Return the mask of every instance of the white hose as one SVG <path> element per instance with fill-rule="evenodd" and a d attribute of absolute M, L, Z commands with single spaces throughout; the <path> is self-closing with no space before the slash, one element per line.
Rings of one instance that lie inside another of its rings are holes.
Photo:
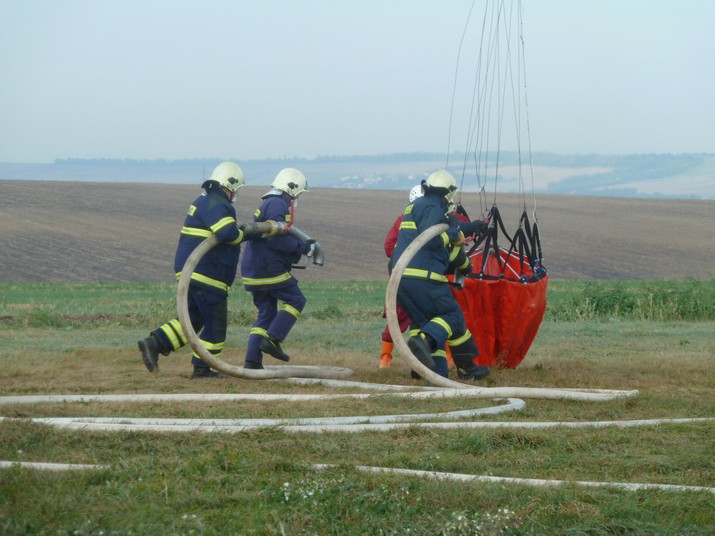
<path fill-rule="evenodd" d="M 655 490 L 677 492 L 707 492 L 715 494 L 715 487 L 636 483 L 552 480 L 503 477 L 488 475 L 475 475 L 392 468 L 364 466 L 354 466 L 356 470 L 372 473 L 382 473 L 433 478 L 439 480 L 453 480 L 465 482 L 503 483 L 547 487 L 552 487 L 564 485 L 571 485 L 587 487 L 604 487 L 624 489 L 630 491 L 640 491 Z M 323 464 L 315 464 L 310 467 L 316 470 L 332 469 L 339 466 Z"/>
<path fill-rule="evenodd" d="M 10 468 L 17 467 L 25 469 L 48 471 L 82 470 L 94 470 L 109 469 L 108 465 L 75 464 L 60 463 L 38 462 L 3 461 L 0 461 L 0 468 Z"/>

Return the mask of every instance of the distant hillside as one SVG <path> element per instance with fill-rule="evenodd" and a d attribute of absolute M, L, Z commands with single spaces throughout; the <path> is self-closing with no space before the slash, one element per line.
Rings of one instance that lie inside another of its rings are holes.
<path fill-rule="evenodd" d="M 188 185 L 58 182 L 50 185 L 33 181 L 0 181 L 0 282 L 42 281 L 173 281 L 173 258 L 179 232 L 189 205 L 201 191 L 198 183 Z M 536 196 L 536 212 L 541 229 L 544 263 L 552 279 L 711 279 L 715 277 L 715 201 L 641 199 L 540 195 Z M 407 203 L 407 191 L 330 189 L 317 187 L 300 198 L 295 225 L 321 242 L 325 252 L 325 266 L 294 271 L 297 278 L 305 281 L 387 280 L 387 271 L 383 243 L 388 230 Z M 498 204 L 508 230 L 513 233 L 524 204 L 533 217 L 533 199 L 507 194 L 498 197 Z M 241 189 L 237 209 L 239 221 L 249 221 L 267 187 L 251 186 Z M 477 194 L 464 194 L 463 203 L 473 218 L 490 207 L 481 207 Z"/>
<path fill-rule="evenodd" d="M 517 193 L 523 190 L 529 193 L 561 195 L 696 199 L 715 199 L 715 154 L 577 155 L 561 155 L 535 152 L 531 161 L 523 157 L 520 165 L 517 153 L 503 152 L 492 156 L 478 175 L 471 162 L 465 167 L 461 156 L 450 155 L 448 167 L 461 184 L 462 190 L 507 193 Z M 235 159 L 245 169 L 248 185 L 267 185 L 279 170 L 285 167 L 297 167 L 305 173 L 312 187 L 355 189 L 407 190 L 434 170 L 445 167 L 447 154 L 429 153 L 395 154 L 356 156 L 320 156 L 316 158 L 293 158 L 258 160 Z M 155 160 L 107 159 L 59 159 L 50 164 L 0 163 L 0 180 L 33 180 L 194 184 L 207 177 L 221 159 Z"/>

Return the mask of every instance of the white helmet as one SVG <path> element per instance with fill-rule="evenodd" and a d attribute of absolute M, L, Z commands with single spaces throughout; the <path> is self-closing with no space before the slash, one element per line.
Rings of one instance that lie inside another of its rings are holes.
<path fill-rule="evenodd" d="M 211 177 L 202 184 L 202 188 L 206 188 L 211 181 L 218 183 L 221 187 L 225 188 L 233 193 L 245 185 L 245 181 L 243 171 L 236 163 L 226 161 L 220 164 L 213 170 Z"/>
<path fill-rule="evenodd" d="M 421 184 L 419 185 L 413 186 L 409 193 L 408 199 L 410 204 L 411 203 L 416 199 L 423 196 L 424 194 L 423 189 Z"/>
<path fill-rule="evenodd" d="M 288 194 L 293 198 L 297 198 L 302 193 L 308 190 L 308 185 L 306 177 L 299 170 L 292 168 L 285 168 L 279 172 L 271 185 L 274 189 L 279 190 Z"/>
<path fill-rule="evenodd" d="M 423 186 L 426 192 L 431 190 L 445 197 L 448 201 L 452 200 L 458 188 L 455 178 L 446 170 L 439 170 L 434 172 L 423 182 Z"/>

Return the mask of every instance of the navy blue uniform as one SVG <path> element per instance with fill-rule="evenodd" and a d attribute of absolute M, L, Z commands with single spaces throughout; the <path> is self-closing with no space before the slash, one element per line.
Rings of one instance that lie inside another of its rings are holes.
<path fill-rule="evenodd" d="M 451 225 L 448 230 L 430 240 L 415 255 L 404 271 L 397 293 L 398 302 L 408 313 L 412 321 L 411 336 L 421 332 L 427 334 L 435 343 L 432 354 L 435 364 L 435 372 L 446 377 L 448 373 L 445 344 L 449 342 L 455 364 L 459 367 L 469 366 L 478 353 L 474 340 L 467 328 L 463 313 L 453 295 L 445 275 L 452 266 L 464 271 L 469 270 L 469 261 L 459 248 L 451 244 L 459 238 L 459 228 Z M 417 199 L 405 209 L 394 254 L 391 261 L 391 268 L 395 265 L 404 251 L 422 232 L 435 225 L 450 223 L 445 215 L 445 199 L 436 193 L 426 192 L 424 196 Z"/>
<path fill-rule="evenodd" d="M 175 256 L 174 269 L 178 280 L 186 260 L 199 244 L 215 233 L 221 242 L 204 255 L 192 275 L 188 291 L 188 309 L 191 323 L 200 340 L 211 354 L 218 356 L 224 348 L 227 326 L 227 292 L 235 280 L 240 252 L 240 244 L 245 236 L 237 226 L 235 208 L 220 188 L 211 188 L 196 199 L 189 208 L 181 232 Z M 167 355 L 187 344 L 187 339 L 181 327 L 179 320 L 175 318 L 151 332 L 159 340 L 162 354 Z M 192 363 L 199 367 L 209 367 L 193 352 Z"/>
<path fill-rule="evenodd" d="M 288 234 L 277 234 L 253 239 L 248 242 L 241 263 L 242 280 L 245 290 L 252 294 L 253 302 L 258 311 L 258 317 L 250 332 L 247 345 L 246 364 L 262 365 L 262 353 L 259 347 L 262 339 L 272 338 L 280 342 L 284 341 L 293 326 L 300 316 L 307 302 L 291 272 L 292 265 L 299 261 L 302 254 L 306 252 L 306 245 L 300 240 Z M 272 190 L 262 197 L 263 201 L 254 214 L 254 222 L 272 221 L 291 223 L 290 205 L 292 199 L 288 194 Z"/>

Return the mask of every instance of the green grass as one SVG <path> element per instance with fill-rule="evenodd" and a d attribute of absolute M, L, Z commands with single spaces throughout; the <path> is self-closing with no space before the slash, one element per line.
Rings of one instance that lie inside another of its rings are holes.
<path fill-rule="evenodd" d="M 206 418 L 297 418 L 452 411 L 495 404 L 491 400 L 449 399 L 421 401 L 385 396 L 366 400 L 295 402 L 73 403 L 0 406 L 0 415 L 18 419 L 0 422 L 0 460 L 106 464 L 107 469 L 85 472 L 38 472 L 21 468 L 0 469 L 0 534 L 424 534 L 464 535 L 469 534 L 712 534 L 715 530 L 715 494 L 700 492 L 633 491 L 573 486 L 550 488 L 500 483 L 465 483 L 356 471 L 357 465 L 524 478 L 715 486 L 715 423 L 666 424 L 634 428 L 482 429 L 435 429 L 412 427 L 384 432 L 299 434 L 273 427 L 233 434 L 69 431 L 29 422 L 28 417 L 84 416 Z M 529 354 L 516 370 L 494 370 L 487 383 L 491 386 L 639 389 L 639 397 L 598 403 L 528 399 L 524 411 L 480 418 L 489 421 L 589 421 L 715 416 L 715 324 L 711 318 L 645 318 L 621 305 L 660 288 L 707 303 L 714 282 L 550 283 L 549 311 Z M 354 391 L 273 381 L 231 379 L 204 383 L 191 381 L 188 349 L 162 359 L 159 373 L 150 375 L 140 362 L 135 341 L 173 313 L 174 285 L 84 284 L 5 284 L 0 287 L 0 395 L 82 393 L 313 393 Z M 343 284 L 303 284 L 309 305 L 285 345 L 296 363 L 347 366 L 354 370 L 353 380 L 377 383 L 414 384 L 404 360 L 397 355 L 391 369 L 377 370 L 384 283 L 347 282 Z M 240 365 L 254 311 L 246 294 L 239 289 L 229 298 L 232 317 L 224 360 Z M 565 314 L 580 298 L 584 304 L 602 295 L 619 296 L 613 307 L 595 308 L 589 317 Z M 332 469 L 317 472 L 311 464 L 334 464 Z"/>
<path fill-rule="evenodd" d="M 107 283 L 0 283 L 0 322 L 28 327 L 114 324 L 136 326 L 162 321 L 175 311 L 175 284 Z M 668 321 L 692 321 L 715 320 L 715 280 L 688 279 L 679 281 L 549 281 L 546 319 L 570 321 L 601 319 L 626 319 Z M 382 313 L 386 282 L 369 282 L 350 281 L 338 283 L 302 283 L 301 287 L 310 301 L 304 316 L 324 320 L 375 316 Z M 237 284 L 230 293 L 229 309 L 235 323 L 249 326 L 253 321 L 254 308 L 248 294 Z"/>

